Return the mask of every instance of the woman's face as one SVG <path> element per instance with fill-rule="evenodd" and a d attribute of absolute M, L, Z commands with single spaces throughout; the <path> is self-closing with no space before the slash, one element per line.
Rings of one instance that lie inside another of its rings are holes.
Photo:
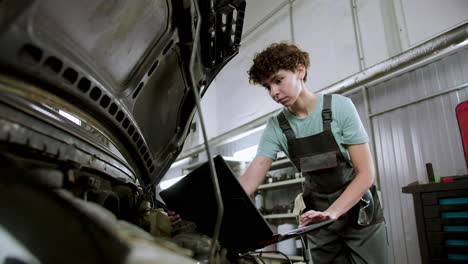
<path fill-rule="evenodd" d="M 305 70 L 303 66 L 299 65 L 295 72 L 288 70 L 280 70 L 272 75 L 265 81 L 262 84 L 268 91 L 273 100 L 281 104 L 286 107 L 293 105 L 296 101 L 302 89 L 302 80 L 304 77 Z"/>

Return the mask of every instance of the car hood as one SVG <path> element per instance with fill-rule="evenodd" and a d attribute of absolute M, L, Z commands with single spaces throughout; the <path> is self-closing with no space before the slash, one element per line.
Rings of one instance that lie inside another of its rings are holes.
<path fill-rule="evenodd" d="M 111 0 L 89 0 L 77 1 L 51 0 L 45 1 L 5 0 L 0 2 L 0 63 L 2 87 L 0 91 L 2 103 L 47 122 L 54 123 L 54 127 L 66 132 L 62 135 L 52 133 L 57 140 L 77 145 L 86 143 L 86 160 L 76 154 L 65 155 L 63 151 L 55 153 L 59 159 L 71 160 L 81 167 L 89 167 L 110 174 L 110 168 L 131 178 L 143 185 L 157 184 L 161 179 L 181 150 L 195 112 L 195 102 L 192 89 L 192 79 L 199 93 L 203 94 L 216 75 L 229 60 L 238 53 L 246 1 L 237 0 L 213 1 L 199 0 L 197 6 L 193 1 L 179 0 Z M 93 162 L 93 158 L 107 161 L 104 165 Z"/>

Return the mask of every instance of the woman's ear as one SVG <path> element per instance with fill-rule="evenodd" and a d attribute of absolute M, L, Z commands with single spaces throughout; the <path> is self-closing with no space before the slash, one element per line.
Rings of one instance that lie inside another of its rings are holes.
<path fill-rule="evenodd" d="M 299 76 L 300 80 L 304 80 L 306 75 L 306 70 L 304 66 L 305 65 L 299 64 L 298 64 L 296 68 L 296 72 L 298 73 L 298 78 Z"/>

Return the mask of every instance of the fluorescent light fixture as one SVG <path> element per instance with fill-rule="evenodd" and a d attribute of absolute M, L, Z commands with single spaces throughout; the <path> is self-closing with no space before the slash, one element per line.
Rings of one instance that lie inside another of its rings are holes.
<path fill-rule="evenodd" d="M 224 144 L 232 142 L 240 139 L 245 137 L 262 130 L 265 129 L 266 125 L 267 124 L 260 126 L 253 129 L 252 129 L 240 134 L 226 140 L 221 143 Z"/>
<path fill-rule="evenodd" d="M 179 181 L 187 175 L 183 175 L 183 176 L 176 177 L 168 180 L 162 181 L 161 182 L 159 186 L 162 189 L 160 190 L 164 190 L 168 188 Z"/>
<path fill-rule="evenodd" d="M 81 120 L 74 116 L 69 113 L 62 110 L 59 110 L 59 114 L 76 124 L 79 125 L 81 125 Z"/>
<path fill-rule="evenodd" d="M 255 145 L 239 151 L 238 151 L 234 153 L 233 157 L 235 160 L 244 161 L 252 161 L 256 155 L 258 147 L 258 145 Z"/>
<path fill-rule="evenodd" d="M 189 158 L 185 158 L 172 163 L 171 167 L 170 168 L 178 167 L 179 166 L 189 162 L 190 158 L 188 157 Z"/>

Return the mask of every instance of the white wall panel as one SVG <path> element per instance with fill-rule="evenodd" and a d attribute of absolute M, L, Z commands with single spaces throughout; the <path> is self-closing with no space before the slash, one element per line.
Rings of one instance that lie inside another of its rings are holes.
<path fill-rule="evenodd" d="M 260 0 L 246 0 L 246 8 L 244 20 L 243 33 L 244 34 L 252 29 L 252 27 L 258 23 L 262 19 L 271 12 L 277 7 L 287 0 L 270 0 L 266 1 Z M 244 35 L 243 37 L 242 39 L 244 39 Z"/>
<path fill-rule="evenodd" d="M 382 7 L 380 1 L 357 0 L 357 10 L 359 23 L 364 54 L 363 54 L 366 67 L 368 67 L 378 63 L 388 58 L 389 54 L 385 35 L 383 18 L 381 14 Z"/>
<path fill-rule="evenodd" d="M 350 1 L 334 1 L 316 0 L 312 1 L 298 0 L 294 2 L 294 21 L 296 41 L 299 46 L 310 53 L 311 59 L 311 67 L 309 71 L 308 88 L 315 91 L 340 80 L 359 71 L 356 43 L 353 26 Z M 208 90 L 207 97 L 218 98 L 204 103 L 209 121 L 209 138 L 214 137 L 257 118 L 279 107 L 280 106 L 271 101 L 261 88 L 257 89 L 249 85 L 246 72 L 250 67 L 254 54 L 262 50 L 270 43 L 291 39 L 289 15 L 289 5 L 285 7 L 243 41 L 239 55 L 224 68 L 215 81 L 217 85 L 212 87 Z M 380 1 L 357 0 L 357 9 L 366 66 L 370 66 L 387 58 L 389 53 L 386 44 L 382 14 L 382 5 Z M 248 0 L 247 5 L 244 33 L 250 29 L 266 15 L 280 5 L 284 1 Z M 438 8 L 441 4 L 432 1 L 418 7 L 422 13 L 428 13 Z M 400 13 L 410 15 L 413 9 L 412 5 L 401 0 Z M 408 22 L 410 26 L 424 20 L 425 14 Z M 452 20 L 448 19 L 441 22 L 442 27 L 448 28 L 453 26 Z M 458 6 L 457 11 L 465 6 L 459 1 L 451 1 L 449 6 Z M 451 8 L 442 9 L 446 14 L 451 12 Z M 218 90 L 216 95 L 210 95 L 214 89 Z"/>
<path fill-rule="evenodd" d="M 407 44 L 411 47 L 421 43 L 454 27 L 468 21 L 468 1 L 464 0 L 451 0 L 447 1 L 433 0 L 393 0 L 398 2 L 401 14 L 400 23 L 401 31 L 405 33 L 408 40 Z"/>
<path fill-rule="evenodd" d="M 240 126 L 246 123 L 272 111 L 281 107 L 271 99 L 265 89 L 259 86 L 249 85 L 247 72 L 251 66 L 254 54 L 262 50 L 273 42 L 290 40 L 290 26 L 288 17 L 289 11 L 288 6 L 279 12 L 265 24 L 258 28 L 240 48 L 240 52 L 220 73 L 216 79 L 217 99 L 219 100 L 204 108 L 217 111 L 217 123 L 216 136 Z M 207 90 L 207 94 L 211 93 L 211 87 Z"/>
<path fill-rule="evenodd" d="M 359 62 L 353 25 L 351 6 L 349 1 L 328 1 L 324 0 L 308 1 L 295 1 L 294 18 L 296 43 L 302 48 L 310 54 L 311 65 L 309 73 L 309 88 L 314 91 L 329 85 L 354 73 L 359 72 Z"/>
<path fill-rule="evenodd" d="M 419 251 L 412 195 L 401 193 L 401 187 L 415 181 L 427 182 L 425 163 L 431 162 L 438 176 L 460 175 L 467 173 L 459 131 L 454 110 L 457 104 L 468 99 L 468 87 L 464 89 L 448 93 L 414 104 L 409 105 L 372 117 L 377 158 L 377 166 L 380 178 L 384 208 L 395 263 L 420 263 Z M 468 50 L 464 50 L 457 53 L 373 87 L 369 88 L 371 110 L 375 113 L 431 95 L 437 92 L 441 92 L 468 82 Z"/>
<path fill-rule="evenodd" d="M 205 100 L 206 122 L 211 122 L 208 134 L 212 138 L 242 125 L 280 107 L 270 99 L 262 89 L 249 85 L 246 72 L 251 65 L 254 54 L 262 50 L 272 42 L 290 40 L 291 36 L 290 28 L 289 5 L 285 5 L 281 11 L 271 17 L 268 21 L 258 28 L 242 42 L 240 53 L 223 69 L 216 79 L 216 85 L 209 88 L 207 96 L 218 100 Z M 309 52 L 311 57 L 311 66 L 308 73 L 309 79 L 307 84 L 309 88 L 314 91 L 325 87 L 359 71 L 359 63 L 352 18 L 351 1 L 303 0 L 297 0 L 293 2 L 294 8 L 294 24 L 296 40 L 298 46 Z M 384 23 L 397 22 L 384 18 L 382 13 L 386 10 L 382 1 L 356 0 L 359 24 L 361 29 L 362 42 L 366 66 L 370 66 L 388 58 L 389 50 L 386 39 Z M 432 0 L 423 4 L 418 0 L 421 15 L 411 19 L 408 23 L 409 27 L 426 20 L 426 15 L 440 8 L 442 14 L 446 14 L 441 18 L 435 18 L 441 27 L 448 28 L 453 27 L 455 22 L 460 20 L 459 10 L 463 10 L 468 0 L 451 0 L 449 4 Z M 247 0 L 244 34 L 266 15 L 284 2 L 280 0 Z M 400 14 L 407 14 L 398 19 L 402 25 L 398 25 L 403 32 L 407 30 L 403 26 L 407 24 L 405 17 L 410 16 L 416 7 L 408 0 L 393 0 Z M 436 34 L 440 31 L 422 30 L 427 34 Z M 391 103 L 390 99 L 385 101 L 383 105 Z M 458 10 L 452 15 L 453 6 Z M 215 88 L 217 95 L 210 95 Z M 453 16 L 458 19 L 445 18 Z M 445 5 L 451 7 L 439 7 Z M 399 93 L 396 89 L 393 93 Z"/>
<path fill-rule="evenodd" d="M 402 157 L 393 150 L 399 147 L 398 140 L 399 132 L 394 119 L 389 118 L 385 120 L 375 120 L 374 126 L 377 128 L 375 132 L 376 152 L 378 157 L 377 162 L 377 166 L 379 170 L 384 211 L 388 232 L 389 239 L 393 255 L 393 263 L 418 263 L 419 255 L 419 249 L 414 241 L 414 233 L 407 233 L 404 223 L 411 222 L 404 219 L 405 215 L 400 209 L 412 205 L 401 197 L 400 186 L 398 179 L 405 176 L 400 174 L 406 169 L 404 165 L 400 163 L 399 167 L 394 166 L 394 163 L 403 160 L 407 157 Z M 383 160 L 381 153 L 392 153 L 392 157 L 387 157 Z M 408 262 L 408 259 L 412 259 L 407 254 L 413 252 L 413 256 L 414 262 Z M 407 251 L 407 246 L 416 246 L 411 250 Z M 389 181 L 389 176 L 395 181 Z"/>

